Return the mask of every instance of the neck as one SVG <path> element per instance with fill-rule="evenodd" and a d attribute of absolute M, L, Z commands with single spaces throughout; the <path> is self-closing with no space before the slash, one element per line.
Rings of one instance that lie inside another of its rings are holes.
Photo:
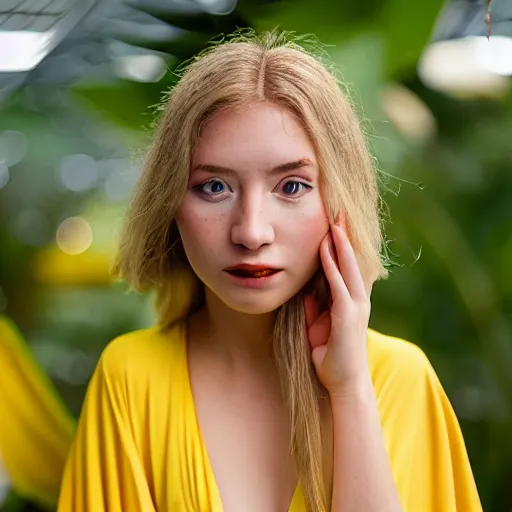
<path fill-rule="evenodd" d="M 205 306 L 194 315 L 191 324 L 196 339 L 205 344 L 217 354 L 228 362 L 234 364 L 264 364 L 270 361 L 272 334 L 276 316 L 276 312 L 261 314 L 250 314 L 237 312 L 228 307 L 206 288 L 205 295 Z"/>

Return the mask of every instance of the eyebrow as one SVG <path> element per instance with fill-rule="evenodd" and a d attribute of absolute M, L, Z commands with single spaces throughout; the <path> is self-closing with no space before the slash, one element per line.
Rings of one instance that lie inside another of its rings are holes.
<path fill-rule="evenodd" d="M 307 167 L 313 166 L 313 162 L 309 158 L 304 158 L 298 160 L 289 162 L 275 166 L 268 171 L 268 174 L 279 174 L 302 168 Z M 237 174 L 235 170 L 227 167 L 214 165 L 210 164 L 198 164 L 192 171 L 198 170 L 212 173 L 228 175 L 235 175 Z"/>

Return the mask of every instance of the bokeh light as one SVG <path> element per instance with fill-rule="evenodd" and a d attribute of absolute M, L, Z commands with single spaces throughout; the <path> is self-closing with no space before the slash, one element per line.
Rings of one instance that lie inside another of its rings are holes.
<path fill-rule="evenodd" d="M 119 77 L 140 82 L 157 82 L 165 75 L 166 69 L 166 64 L 163 58 L 154 54 L 147 54 L 145 55 L 130 55 L 118 57 L 114 60 L 114 70 Z"/>
<path fill-rule="evenodd" d="M 5 130 L 0 136 L 0 159 L 4 159 L 6 161 L 6 165 L 10 167 L 15 165 L 21 161 L 27 152 L 28 143 L 27 138 L 22 132 L 13 130 Z"/>
<path fill-rule="evenodd" d="M 510 86 L 510 80 L 507 75 L 512 74 L 512 39 L 507 38 L 493 37 L 489 40 L 485 37 L 466 37 L 466 38 L 437 42 L 426 48 L 418 64 L 418 73 L 423 82 L 429 87 L 451 95 L 463 97 L 480 96 L 501 96 L 507 93 Z"/>
<path fill-rule="evenodd" d="M 123 159 L 110 159 L 102 162 L 101 168 L 106 176 L 104 187 L 105 194 L 109 200 L 115 202 L 126 201 L 130 196 L 134 185 L 138 176 L 138 169 L 131 163 L 129 159 Z"/>
<path fill-rule="evenodd" d="M 84 154 L 74 154 L 63 158 L 60 165 L 60 178 L 62 183 L 68 190 L 78 192 L 86 191 L 94 186 L 98 178 L 98 170 L 96 162 L 92 157 Z"/>
<path fill-rule="evenodd" d="M 85 252 L 90 246 L 93 240 L 93 234 L 91 226 L 85 219 L 78 217 L 71 217 L 62 222 L 59 227 L 56 234 L 56 241 L 59 248 L 66 254 L 75 255 Z"/>
<path fill-rule="evenodd" d="M 407 138 L 419 142 L 425 142 L 435 135 L 436 129 L 436 121 L 432 113 L 423 101 L 409 89 L 398 84 L 391 84 L 383 90 L 381 97 L 382 108 L 398 130 Z"/>

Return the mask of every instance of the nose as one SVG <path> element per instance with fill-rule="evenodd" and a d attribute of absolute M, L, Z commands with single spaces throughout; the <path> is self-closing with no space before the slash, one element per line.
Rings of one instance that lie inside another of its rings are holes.
<path fill-rule="evenodd" d="M 252 195 L 252 197 L 244 197 L 235 215 L 235 219 L 231 229 L 231 239 L 234 244 L 242 246 L 251 251 L 256 251 L 265 245 L 269 245 L 273 243 L 275 235 L 270 216 L 264 212 L 264 202 L 262 198 Z"/>

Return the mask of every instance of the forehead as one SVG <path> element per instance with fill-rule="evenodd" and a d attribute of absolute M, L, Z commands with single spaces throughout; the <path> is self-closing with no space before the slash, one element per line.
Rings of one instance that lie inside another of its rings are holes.
<path fill-rule="evenodd" d="M 212 117 L 204 127 L 197 146 L 192 156 L 192 167 L 203 164 L 209 164 L 230 167 L 242 170 L 258 170 L 300 159 L 308 159 L 316 165 L 316 158 L 313 146 L 301 124 L 297 121 L 291 113 L 284 109 L 268 103 L 263 103 L 243 109 L 239 108 L 220 111 Z"/>

